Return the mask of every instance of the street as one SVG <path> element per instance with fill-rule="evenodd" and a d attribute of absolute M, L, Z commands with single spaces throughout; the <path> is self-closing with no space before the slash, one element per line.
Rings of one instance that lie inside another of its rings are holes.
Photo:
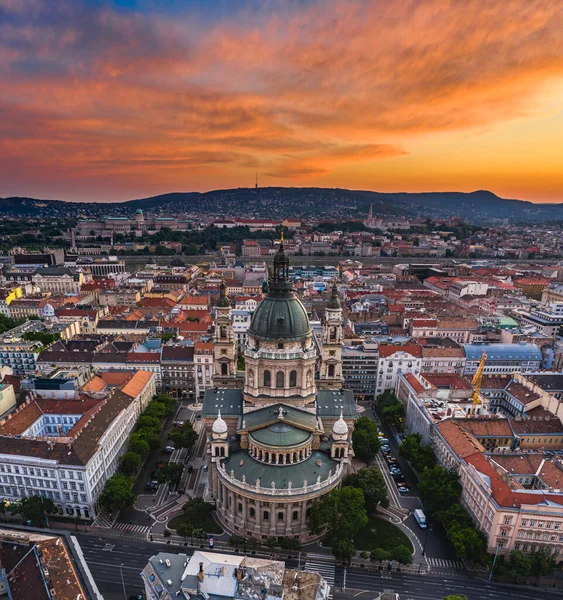
<path fill-rule="evenodd" d="M 375 594 L 387 589 L 392 589 L 401 594 L 401 600 L 438 600 L 448 594 L 465 594 L 469 600 L 490 600 L 494 598 L 501 600 L 528 600 L 563 599 L 563 592 L 556 590 L 535 589 L 507 586 L 462 576 L 419 575 L 394 572 L 390 575 L 385 571 L 365 571 L 361 569 L 348 569 L 346 579 L 347 589 L 345 594 L 341 593 L 344 571 L 343 566 L 336 566 L 336 588 L 334 592 L 335 599 L 350 597 L 350 592 L 356 597 L 372 600 Z M 123 540 L 118 538 L 78 533 L 76 536 L 98 587 L 106 600 L 122 600 L 132 595 L 143 593 L 144 588 L 140 573 L 150 557 L 160 551 L 178 553 L 184 553 L 189 557 L 194 549 L 137 540 Z M 286 566 L 294 569 L 297 565 L 296 561 L 286 561 Z"/>

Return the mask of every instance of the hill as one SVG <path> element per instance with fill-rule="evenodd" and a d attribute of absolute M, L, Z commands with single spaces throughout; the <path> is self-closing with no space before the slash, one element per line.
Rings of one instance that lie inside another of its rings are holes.
<path fill-rule="evenodd" d="M 436 218 L 458 215 L 476 224 L 495 219 L 507 218 L 512 221 L 533 222 L 563 219 L 563 204 L 535 204 L 526 201 L 501 198 L 489 191 L 482 190 L 469 193 L 459 192 L 389 193 L 331 188 L 301 188 L 269 187 L 256 189 L 244 188 L 198 192 L 179 192 L 116 203 L 84 203 L 14 197 L 0 199 L 0 215 L 18 217 L 105 216 L 126 216 L 139 209 L 149 212 L 167 214 L 178 214 L 182 213 L 256 216 L 276 218 L 289 217 L 316 217 L 338 219 L 363 218 L 372 204 L 375 214 L 416 216 Z"/>

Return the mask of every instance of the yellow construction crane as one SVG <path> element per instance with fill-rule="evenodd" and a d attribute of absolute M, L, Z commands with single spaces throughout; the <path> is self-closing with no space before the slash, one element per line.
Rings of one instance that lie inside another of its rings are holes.
<path fill-rule="evenodd" d="M 479 395 L 482 383 L 483 377 L 483 373 L 487 356 L 485 350 L 483 350 L 481 360 L 477 370 L 472 380 L 472 384 L 474 387 L 474 391 L 472 397 L 473 405 L 481 404 L 480 396 Z"/>

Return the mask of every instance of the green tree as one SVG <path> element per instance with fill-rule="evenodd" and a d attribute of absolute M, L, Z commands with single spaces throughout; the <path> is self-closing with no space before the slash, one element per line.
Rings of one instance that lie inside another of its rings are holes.
<path fill-rule="evenodd" d="M 194 528 L 192 524 L 188 523 L 182 523 L 177 527 L 176 531 L 177 535 L 183 537 L 185 542 L 187 542 L 187 538 L 192 536 L 193 534 Z"/>
<path fill-rule="evenodd" d="M 132 490 L 133 480 L 131 477 L 118 473 L 109 479 L 99 499 L 99 504 L 112 514 L 117 514 L 120 510 L 133 505 L 135 499 L 135 495 Z"/>
<path fill-rule="evenodd" d="M 555 571 L 557 564 L 554 558 L 547 547 L 543 546 L 537 550 L 530 553 L 530 571 L 532 576 L 536 577 L 536 582 L 538 582 L 541 576 L 550 575 Z"/>
<path fill-rule="evenodd" d="M 465 557 L 478 564 L 488 557 L 487 552 L 487 541 L 484 535 L 479 531 L 473 527 L 465 527 L 461 524 L 453 523 L 447 528 L 447 536 L 456 550 L 457 557 Z"/>
<path fill-rule="evenodd" d="M 392 559 L 398 561 L 400 564 L 407 565 L 412 563 L 412 550 L 403 545 L 399 545 L 392 549 L 391 553 Z"/>
<path fill-rule="evenodd" d="M 56 508 L 54 502 L 50 499 L 37 495 L 22 498 L 19 505 L 18 510 L 27 521 L 31 521 L 33 525 L 42 525 L 46 514 L 56 512 Z"/>
<path fill-rule="evenodd" d="M 155 402 L 164 405 L 166 409 L 168 415 L 173 413 L 175 408 L 176 402 L 172 396 L 166 393 L 160 393 L 155 396 L 153 402 Z"/>
<path fill-rule="evenodd" d="M 352 474 L 345 478 L 342 486 L 349 486 L 361 489 L 364 494 L 366 510 L 368 514 L 375 512 L 379 504 L 386 508 L 389 504 L 386 484 L 380 469 L 377 467 L 373 466 L 360 469 L 358 472 Z"/>
<path fill-rule="evenodd" d="M 130 437 L 129 444 L 129 450 L 139 455 L 143 460 L 149 454 L 150 450 L 150 446 L 145 440 L 141 438 L 138 433 L 132 433 Z"/>
<path fill-rule="evenodd" d="M 165 419 L 168 413 L 166 405 L 163 403 L 152 400 L 149 404 L 145 410 L 142 416 L 150 416 L 155 417 L 161 421 Z"/>
<path fill-rule="evenodd" d="M 121 472 L 125 475 L 130 476 L 135 476 L 139 470 L 141 466 L 142 462 L 141 456 L 135 452 L 131 451 L 127 451 L 120 459 L 119 468 Z"/>
<path fill-rule="evenodd" d="M 430 468 L 436 464 L 436 459 L 434 453 L 430 447 L 422 444 L 420 434 L 416 433 L 411 433 L 406 436 L 399 447 L 399 454 L 411 463 L 414 468 L 420 473 L 427 467 Z"/>
<path fill-rule="evenodd" d="M 150 449 L 153 450 L 160 446 L 160 439 L 159 434 L 156 430 L 146 428 L 142 428 L 137 431 L 139 438 L 143 440 L 148 444 Z"/>
<path fill-rule="evenodd" d="M 353 449 L 356 457 L 369 464 L 375 457 L 381 446 L 377 425 L 372 420 L 367 417 L 360 417 L 355 423 L 352 435 Z"/>
<path fill-rule="evenodd" d="M 518 550 L 513 550 L 509 555 L 508 559 L 506 562 L 506 568 L 511 576 L 516 580 L 520 577 L 527 577 L 531 575 L 532 569 L 532 562 L 530 556 L 525 554 Z"/>
<path fill-rule="evenodd" d="M 335 489 L 318 501 L 313 504 L 309 512 L 309 528 L 313 534 L 320 534 L 326 529 L 331 535 L 333 540 L 351 539 L 353 535 L 367 524 L 368 518 L 366 513 L 364 496 L 361 489 L 350 487 L 345 487 L 341 489 Z"/>
<path fill-rule="evenodd" d="M 391 559 L 391 551 L 380 548 L 375 548 L 370 554 L 370 561 L 375 562 L 382 562 Z"/>
<path fill-rule="evenodd" d="M 282 537 L 278 545 L 283 549 L 291 551 L 297 551 L 301 549 L 301 545 L 298 539 L 287 537 Z"/>
<path fill-rule="evenodd" d="M 145 429 L 145 428 L 149 429 L 153 428 L 157 430 L 161 430 L 161 420 L 157 417 L 144 414 L 138 418 L 136 425 L 137 429 Z"/>
<path fill-rule="evenodd" d="M 184 466 L 182 463 L 173 463 L 167 462 L 160 467 L 157 478 L 159 483 L 167 483 L 172 486 L 177 486 L 179 483 L 183 472 Z"/>
<path fill-rule="evenodd" d="M 246 541 L 245 537 L 241 535 L 236 534 L 232 534 L 228 540 L 228 544 L 236 549 L 244 545 Z"/>
<path fill-rule="evenodd" d="M 272 536 L 267 538 L 265 543 L 267 547 L 272 548 L 276 547 L 278 545 L 278 541 L 276 537 Z"/>
<path fill-rule="evenodd" d="M 346 539 L 337 539 L 333 541 L 332 548 L 333 555 L 339 560 L 346 563 L 349 563 L 350 559 L 354 556 L 356 551 L 354 545 L 350 540 Z"/>
<path fill-rule="evenodd" d="M 461 493 L 461 486 L 456 473 L 448 470 L 438 465 L 433 467 L 424 469 L 419 483 L 417 487 L 421 498 L 427 511 L 432 515 L 439 513 L 445 507 L 458 503 Z"/>
<path fill-rule="evenodd" d="M 188 450 L 192 448 L 198 439 L 198 435 L 190 421 L 186 421 L 182 426 L 174 428 L 169 434 L 169 438 L 174 444 L 176 448 L 187 448 Z"/>

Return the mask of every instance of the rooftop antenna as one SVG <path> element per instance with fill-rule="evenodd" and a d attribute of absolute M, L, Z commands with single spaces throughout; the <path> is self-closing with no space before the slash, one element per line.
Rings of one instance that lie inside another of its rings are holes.
<path fill-rule="evenodd" d="M 258 176 L 256 171 L 255 189 L 258 189 Z"/>

